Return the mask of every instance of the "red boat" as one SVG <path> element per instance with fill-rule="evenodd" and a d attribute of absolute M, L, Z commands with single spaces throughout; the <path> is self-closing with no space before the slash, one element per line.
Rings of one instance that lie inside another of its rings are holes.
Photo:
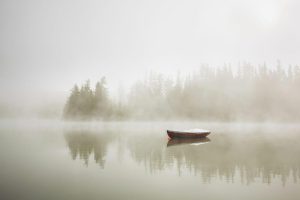
<path fill-rule="evenodd" d="M 171 130 L 167 130 L 167 133 L 169 137 L 169 138 L 173 139 L 171 138 L 203 138 L 210 134 L 210 132 L 209 130 L 199 129 L 190 129 L 192 130 L 177 131 Z"/>

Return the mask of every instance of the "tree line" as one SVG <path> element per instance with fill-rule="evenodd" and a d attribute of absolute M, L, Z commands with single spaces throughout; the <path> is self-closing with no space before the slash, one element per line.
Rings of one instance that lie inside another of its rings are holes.
<path fill-rule="evenodd" d="M 76 83 L 73 88 L 64 108 L 64 117 L 68 119 L 75 118 L 84 118 L 88 119 L 92 117 L 101 118 L 106 118 L 109 114 L 112 107 L 108 98 L 108 92 L 106 86 L 106 80 L 103 76 L 101 80 L 97 82 L 93 91 L 91 87 L 89 80 L 79 88 Z"/>
<path fill-rule="evenodd" d="M 234 68 L 230 65 L 226 65 L 220 68 L 213 68 L 207 65 L 202 65 L 199 69 L 188 75 L 184 75 L 178 74 L 177 78 L 170 78 L 158 73 L 150 73 L 142 80 L 135 83 L 122 101 L 117 103 L 109 96 L 106 84 L 105 77 L 97 83 L 94 90 L 91 89 L 88 80 L 80 89 L 75 85 L 72 90 L 65 107 L 64 114 L 65 118 L 84 118 L 121 119 L 140 119 L 144 120 L 153 119 L 185 119 L 208 120 L 277 120 L 296 121 L 300 119 L 300 109 L 298 105 L 300 101 L 300 70 L 299 66 L 290 66 L 284 69 L 279 62 L 275 68 L 271 68 L 266 65 L 256 66 L 246 63 Z"/>

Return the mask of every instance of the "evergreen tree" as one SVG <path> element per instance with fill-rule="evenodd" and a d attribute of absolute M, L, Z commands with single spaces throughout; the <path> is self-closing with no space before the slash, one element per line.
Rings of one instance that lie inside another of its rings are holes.
<path fill-rule="evenodd" d="M 68 99 L 64 109 L 64 117 L 66 118 L 70 118 L 78 115 L 79 114 L 77 107 L 78 109 L 79 100 L 80 96 L 80 92 L 78 87 L 75 83 L 75 85 L 71 91 L 71 94 Z"/>
<path fill-rule="evenodd" d="M 85 84 L 81 87 L 80 92 L 79 104 L 78 106 L 79 112 L 82 117 L 87 118 L 91 117 L 94 109 L 95 108 L 94 97 L 93 92 L 90 87 L 90 82 L 88 79 Z"/>
<path fill-rule="evenodd" d="M 108 94 L 106 86 L 106 81 L 105 77 L 102 77 L 100 82 L 97 82 L 95 88 L 95 106 L 96 116 L 105 117 L 109 114 L 110 108 L 108 97 Z"/>

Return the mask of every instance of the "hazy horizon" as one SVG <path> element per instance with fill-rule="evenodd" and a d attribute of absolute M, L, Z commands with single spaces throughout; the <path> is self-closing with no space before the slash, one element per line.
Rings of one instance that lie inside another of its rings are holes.
<path fill-rule="evenodd" d="M 300 58 L 298 54 L 299 40 L 297 40 L 300 30 L 296 25 L 300 15 L 297 11 L 300 3 L 296 0 L 282 1 L 263 0 L 259 1 L 223 1 L 219 0 L 213 1 L 204 0 L 199 1 L 79 1 L 11 1 L 1 0 L 0 5 L 0 42 L 0 87 L 2 91 L 0 95 L 1 103 L 18 105 L 20 98 L 24 105 L 33 105 L 47 101 L 51 103 L 63 102 L 73 84 L 82 83 L 88 79 L 95 81 L 103 76 L 107 77 L 108 85 L 115 94 L 120 85 L 128 87 L 137 80 L 143 78 L 144 74 L 150 71 L 155 71 L 172 77 L 179 71 L 183 73 L 189 73 L 204 63 L 213 66 L 223 66 L 225 62 L 235 66 L 243 62 L 249 62 L 256 66 L 265 63 L 269 66 L 275 66 L 278 59 L 285 66 L 300 64 Z"/>
<path fill-rule="evenodd" d="M 104 199 L 175 200 L 189 199 L 298 200 L 300 196 L 300 148 L 299 144 L 300 136 L 300 55 L 300 29 L 298 25 L 300 1 L 293 0 L 91 0 L 0 0 L 0 198 L 14 200 L 59 199 L 66 200 L 86 199 L 93 200 Z"/>

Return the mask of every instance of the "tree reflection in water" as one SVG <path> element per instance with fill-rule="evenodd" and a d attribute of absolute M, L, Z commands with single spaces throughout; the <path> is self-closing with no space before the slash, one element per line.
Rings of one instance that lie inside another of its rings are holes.
<path fill-rule="evenodd" d="M 239 181 L 244 184 L 248 184 L 260 181 L 264 183 L 270 184 L 274 178 L 280 178 L 283 185 L 291 178 L 296 183 L 300 177 L 300 147 L 297 143 L 300 138 L 297 134 L 291 134 L 287 137 L 269 134 L 259 133 L 248 134 L 220 133 L 212 134 L 210 141 L 207 139 L 203 141 L 203 145 L 194 145 L 194 141 L 168 141 L 164 133 L 141 133 L 135 134 L 123 132 L 120 134 L 110 133 L 100 134 L 88 132 L 75 132 L 64 134 L 73 159 L 79 158 L 84 160 L 88 165 L 88 158 L 94 152 L 94 161 L 104 167 L 106 153 L 108 144 L 114 140 L 117 141 L 117 148 L 123 147 L 137 164 L 142 164 L 148 172 L 153 173 L 176 168 L 179 176 L 183 173 L 189 173 L 197 175 L 201 177 L 203 182 L 210 183 L 215 177 L 230 182 Z"/>
<path fill-rule="evenodd" d="M 88 165 L 89 158 L 92 153 L 94 154 L 94 161 L 99 164 L 103 169 L 104 167 L 105 162 L 105 158 L 107 151 L 107 147 L 109 143 L 113 141 L 113 137 L 114 135 L 110 133 L 101 133 L 86 131 L 70 131 L 65 134 L 65 139 L 69 148 L 73 160 L 74 160 L 78 158 L 83 160 L 87 167 Z"/>

